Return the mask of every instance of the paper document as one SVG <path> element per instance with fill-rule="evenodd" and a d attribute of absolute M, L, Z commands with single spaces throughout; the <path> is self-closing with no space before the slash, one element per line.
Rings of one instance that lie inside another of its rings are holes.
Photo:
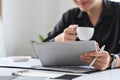
<path fill-rule="evenodd" d="M 13 73 L 15 75 L 20 76 L 18 75 L 23 76 L 27 76 L 32 77 L 30 76 L 35 77 L 45 77 L 54 78 L 59 77 L 65 75 L 74 75 L 79 76 L 80 75 L 81 76 L 86 75 L 88 74 L 75 73 L 61 72 L 51 71 L 37 70 L 19 70 L 21 71 L 17 71 Z"/>
<path fill-rule="evenodd" d="M 44 71 L 30 70 L 22 70 L 20 71 L 14 72 L 14 75 L 26 76 L 39 77 L 48 77 L 53 78 L 64 75 L 66 73 L 61 72 L 49 71 Z"/>

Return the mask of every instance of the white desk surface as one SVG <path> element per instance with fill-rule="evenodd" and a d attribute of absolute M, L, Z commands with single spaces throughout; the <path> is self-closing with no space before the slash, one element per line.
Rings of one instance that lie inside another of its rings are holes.
<path fill-rule="evenodd" d="M 4 58 L 0 58 L 0 66 L 8 66 L 23 67 L 30 67 L 34 66 L 41 65 L 40 61 L 37 59 L 30 59 L 29 61 L 23 62 L 14 62 L 12 58 L 11 57 L 7 57 L 7 59 L 5 56 Z M 60 76 L 66 74 L 72 74 L 74 73 L 60 72 L 50 71 L 36 70 L 29 70 L 29 72 L 25 73 L 20 73 L 18 74 L 24 76 L 28 76 L 43 77 L 51 77 L 52 78 Z M 18 71 L 25 70 L 27 69 L 10 68 L 6 68 L 0 67 L 0 76 L 11 76 L 13 72 L 14 73 Z M 74 74 L 77 75 L 79 74 Z"/>
<path fill-rule="evenodd" d="M 82 74 L 83 76 L 73 79 L 76 80 L 120 80 L 119 75 L 120 77 L 120 69 L 110 69 L 112 70 L 107 70 L 93 73 L 89 74 Z M 0 66 L 7 65 L 8 63 L 8 65 L 12 64 L 10 65 L 19 66 L 17 67 L 22 66 L 23 68 L 23 66 L 25 67 L 38 65 L 40 64 L 39 60 L 35 59 L 32 59 L 26 62 L 23 62 L 15 63 L 11 60 L 8 58 L 0 58 Z M 36 76 L 49 77 L 53 77 L 60 76 L 66 74 L 71 74 L 69 73 L 58 72 L 42 71 L 30 70 L 29 69 L 30 73 L 21 74 L 24 76 L 29 76 L 27 75 L 32 76 Z M 11 76 L 13 72 L 19 71 L 24 69 L 7 68 L 0 68 L 0 76 Z"/>
<path fill-rule="evenodd" d="M 120 80 L 120 76 L 119 78 L 120 74 L 120 69 L 110 69 L 112 70 L 108 70 L 94 73 L 87 75 L 85 75 L 75 79 L 76 80 Z"/>
<path fill-rule="evenodd" d="M 30 59 L 29 61 L 23 62 L 14 62 L 14 60 L 10 57 L 3 57 L 1 58 L 0 59 L 0 66 L 9 66 L 22 67 L 31 67 L 36 65 L 40 65 L 41 64 L 39 60 L 37 59 Z M 24 69 L 22 69 L 8 68 L 0 68 L 0 75 L 3 76 L 9 76 L 14 72 L 19 71 Z M 8 72 L 8 70 L 9 70 L 9 71 Z"/>

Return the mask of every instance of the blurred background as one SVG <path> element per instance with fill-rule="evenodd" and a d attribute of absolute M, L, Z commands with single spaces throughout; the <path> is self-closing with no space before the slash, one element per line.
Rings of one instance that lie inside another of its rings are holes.
<path fill-rule="evenodd" d="M 0 37 L 0 57 L 9 56 L 20 56 L 18 55 L 32 56 L 34 57 L 35 55 L 33 51 L 33 49 L 31 43 L 32 40 L 36 40 L 40 39 L 38 37 L 40 34 L 46 37 L 48 32 L 52 30 L 61 17 L 64 12 L 71 8 L 76 7 L 72 1 L 73 0 L 0 0 Z M 118 0 L 112 0 L 115 1 L 120 1 Z"/>

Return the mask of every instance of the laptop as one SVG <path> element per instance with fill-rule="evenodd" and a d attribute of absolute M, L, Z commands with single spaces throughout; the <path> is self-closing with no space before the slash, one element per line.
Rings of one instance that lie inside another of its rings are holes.
<path fill-rule="evenodd" d="M 81 61 L 80 59 L 80 55 L 86 53 L 84 52 L 92 51 L 96 51 L 96 41 L 75 41 L 71 42 L 45 42 L 41 43 L 37 42 L 33 43 L 33 47 L 35 51 L 35 53 L 39 59 L 42 65 L 43 66 L 39 68 L 47 69 L 56 70 L 64 71 L 68 71 L 72 72 L 70 68 L 70 70 L 68 69 L 63 69 L 64 67 L 68 67 L 66 68 L 70 67 L 74 68 L 75 66 L 75 68 L 79 66 L 79 67 L 82 66 L 86 66 L 90 65 L 86 63 Z M 76 69 L 75 69 L 76 71 L 75 72 L 78 70 Z"/>

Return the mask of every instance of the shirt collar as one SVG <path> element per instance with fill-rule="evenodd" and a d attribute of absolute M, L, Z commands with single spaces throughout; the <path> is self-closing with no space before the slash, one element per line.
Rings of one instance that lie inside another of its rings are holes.
<path fill-rule="evenodd" d="M 110 8 L 112 8 L 108 0 L 103 0 L 103 10 L 102 15 L 105 16 L 109 16 L 113 15 L 113 10 Z M 81 12 L 78 14 L 78 18 L 80 18 L 85 17 L 86 13 L 86 12 L 79 11 Z"/>

